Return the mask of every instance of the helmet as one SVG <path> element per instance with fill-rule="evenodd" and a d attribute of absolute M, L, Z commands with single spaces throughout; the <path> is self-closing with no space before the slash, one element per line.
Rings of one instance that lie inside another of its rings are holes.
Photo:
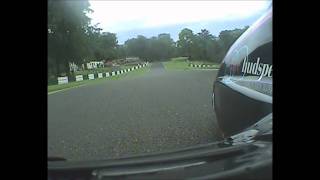
<path fill-rule="evenodd" d="M 223 60 L 213 86 L 213 106 L 215 110 L 219 126 L 224 135 L 229 136 L 240 132 L 244 129 L 252 125 L 268 114 L 272 113 L 272 77 L 273 73 L 272 54 L 272 9 L 269 9 L 265 15 L 264 15 L 242 34 L 232 46 L 231 46 Z"/>

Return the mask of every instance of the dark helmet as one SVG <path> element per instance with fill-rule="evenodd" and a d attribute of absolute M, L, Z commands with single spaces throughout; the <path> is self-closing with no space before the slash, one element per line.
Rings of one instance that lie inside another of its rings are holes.
<path fill-rule="evenodd" d="M 268 114 L 272 113 L 272 77 L 273 73 L 272 56 L 272 9 L 270 8 L 266 14 L 262 17 L 243 33 L 231 47 L 227 53 L 222 63 L 213 87 L 213 101 L 219 126 L 225 136 L 229 136 L 239 132 L 255 123 Z"/>

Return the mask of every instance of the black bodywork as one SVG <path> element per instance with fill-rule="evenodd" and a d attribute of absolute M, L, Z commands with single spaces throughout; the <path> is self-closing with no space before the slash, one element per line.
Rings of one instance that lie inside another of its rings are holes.
<path fill-rule="evenodd" d="M 226 137 L 240 132 L 268 114 L 272 112 L 272 10 L 269 10 L 269 12 L 254 24 L 232 45 L 223 61 L 213 88 L 213 102 L 219 126 Z"/>
<path fill-rule="evenodd" d="M 59 179 L 69 180 L 74 179 L 80 180 L 89 179 L 93 180 L 98 179 L 211 179 L 272 179 L 272 60 L 272 11 L 270 10 L 267 14 L 245 32 L 235 43 L 228 52 L 223 62 L 217 78 L 214 84 L 214 91 L 213 102 L 220 127 L 225 134 L 226 139 L 213 143 L 166 153 L 118 159 L 113 159 L 96 161 L 74 162 L 57 157 L 48 158 L 48 179 L 52 180 Z M 244 68 L 247 62 L 251 63 L 253 67 L 256 62 L 256 69 L 250 73 L 248 69 Z M 245 47 L 243 52 L 241 47 Z"/>

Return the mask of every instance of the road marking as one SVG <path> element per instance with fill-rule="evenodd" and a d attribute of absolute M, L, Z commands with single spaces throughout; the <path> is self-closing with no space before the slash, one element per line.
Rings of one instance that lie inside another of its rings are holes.
<path fill-rule="evenodd" d="M 59 92 L 65 91 L 71 89 L 81 87 L 86 85 L 87 84 L 82 84 L 82 85 L 71 87 L 58 90 L 54 91 L 48 92 L 48 95 L 53 94 Z"/>

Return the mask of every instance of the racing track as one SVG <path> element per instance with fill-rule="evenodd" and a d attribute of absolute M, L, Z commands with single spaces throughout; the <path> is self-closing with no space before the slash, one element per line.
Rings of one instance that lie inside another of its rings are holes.
<path fill-rule="evenodd" d="M 71 160 L 90 160 L 116 158 L 142 154 L 163 152 L 215 141 L 218 137 L 216 127 L 215 115 L 211 105 L 211 96 L 213 81 L 217 71 L 186 70 L 166 71 L 161 63 L 153 63 L 150 71 L 141 76 L 126 77 L 116 80 L 104 81 L 100 83 L 80 87 L 48 95 L 48 156 L 61 156 Z"/>

